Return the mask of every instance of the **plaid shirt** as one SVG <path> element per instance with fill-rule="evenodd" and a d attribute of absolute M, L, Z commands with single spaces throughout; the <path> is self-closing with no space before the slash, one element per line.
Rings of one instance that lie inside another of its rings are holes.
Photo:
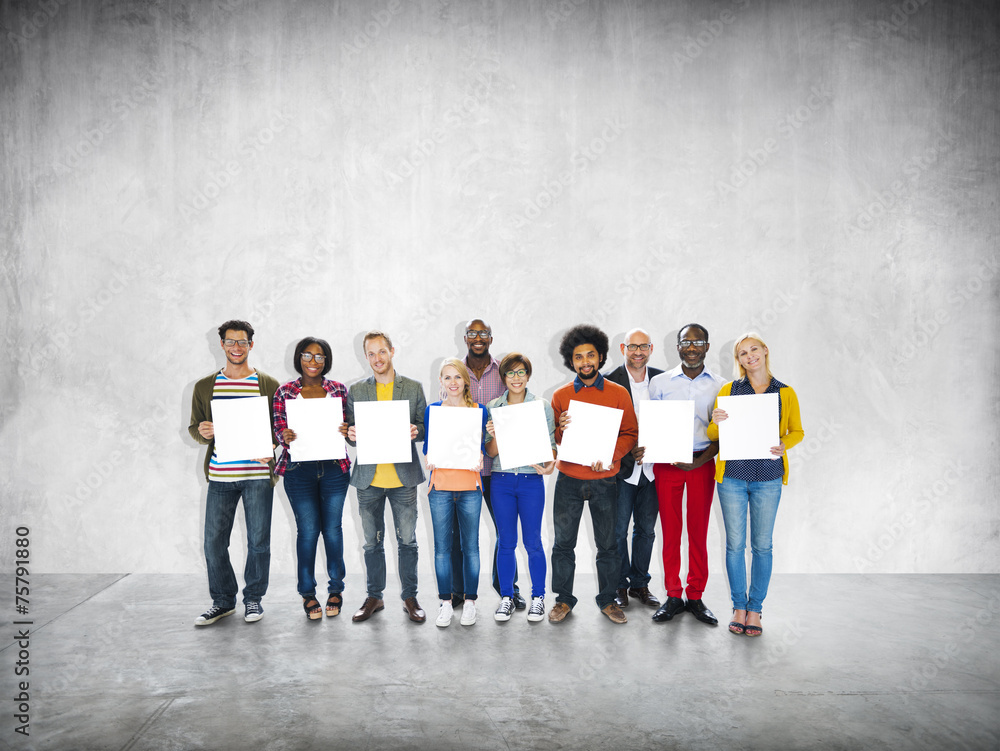
<path fill-rule="evenodd" d="M 286 400 L 298 398 L 302 390 L 302 379 L 298 378 L 279 387 L 275 393 L 273 403 L 273 424 L 275 435 L 282 448 L 282 452 L 275 469 L 276 475 L 283 475 L 290 461 L 289 454 L 289 445 L 282 439 L 283 431 L 288 427 L 285 404 Z M 347 422 L 346 405 L 348 395 L 346 387 L 342 383 L 324 378 L 322 382 L 322 387 L 330 396 L 342 398 L 344 410 L 344 422 Z M 346 474 L 350 472 L 350 459 L 336 460 Z"/>
<path fill-rule="evenodd" d="M 491 356 L 490 363 L 479 380 L 470 368 L 470 390 L 473 401 L 485 407 L 487 403 L 502 395 L 505 390 L 499 369 L 499 362 Z M 487 476 L 491 474 L 493 458 L 484 453 L 484 461 L 481 475 Z M 468 357 L 465 357 L 465 363 L 468 368 Z"/>

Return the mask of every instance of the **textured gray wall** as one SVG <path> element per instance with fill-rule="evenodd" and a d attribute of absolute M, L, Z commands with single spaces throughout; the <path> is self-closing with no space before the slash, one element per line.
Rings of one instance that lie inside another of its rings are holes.
<path fill-rule="evenodd" d="M 554 352 L 561 331 L 580 321 L 598 322 L 617 340 L 634 324 L 654 332 L 656 366 L 677 364 L 670 342 L 680 324 L 701 320 L 712 332 L 711 364 L 729 377 L 731 341 L 746 328 L 760 328 L 772 350 L 775 373 L 799 391 L 808 441 L 796 448 L 776 532 L 777 571 L 994 572 L 1000 570 L 996 460 L 997 374 L 998 13 L 980 2 L 527 2 L 50 2 L 2 5 L 2 338 L 3 530 L 0 551 L 10 551 L 16 525 L 31 526 L 36 571 L 199 572 L 204 488 L 201 451 L 186 434 L 192 383 L 222 362 L 213 328 L 228 317 L 248 318 L 258 329 L 252 362 L 287 380 L 293 343 L 307 333 L 330 339 L 335 351 L 334 378 L 348 382 L 366 373 L 357 349 L 362 331 L 379 326 L 396 336 L 398 369 L 431 385 L 438 359 L 461 351 L 460 320 L 482 314 L 494 325 L 496 353 L 520 348 L 535 361 L 534 390 L 548 394 L 568 376 Z M 279 490 L 273 544 L 276 572 L 291 573 L 293 524 Z M 346 515 L 349 572 L 361 572 L 360 528 L 353 510 Z M 420 536 L 425 591 L 430 591 L 430 517 L 424 504 Z M 718 509 L 712 527 L 713 569 L 723 575 Z"/>

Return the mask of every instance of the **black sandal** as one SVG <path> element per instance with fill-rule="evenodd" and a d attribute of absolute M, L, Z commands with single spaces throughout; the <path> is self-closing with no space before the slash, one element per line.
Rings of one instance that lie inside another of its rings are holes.
<path fill-rule="evenodd" d="M 303 605 L 305 612 L 310 620 L 320 619 L 322 616 L 322 610 L 317 599 L 313 594 L 308 596 L 303 596 Z"/>
<path fill-rule="evenodd" d="M 326 605 L 326 613 L 327 617 L 334 617 L 340 614 L 340 612 L 343 602 L 342 598 L 340 593 L 330 593 Z"/>

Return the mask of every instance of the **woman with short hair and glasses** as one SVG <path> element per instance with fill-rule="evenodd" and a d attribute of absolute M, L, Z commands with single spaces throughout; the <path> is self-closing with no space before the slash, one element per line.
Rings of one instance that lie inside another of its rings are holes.
<path fill-rule="evenodd" d="M 498 532 L 498 550 L 497 563 L 501 601 L 495 613 L 495 620 L 502 622 L 509 621 L 514 609 L 515 552 L 518 540 L 518 523 L 519 519 L 528 562 L 532 588 L 532 598 L 527 620 L 534 622 L 543 620 L 545 615 L 544 602 L 546 571 L 546 560 L 541 538 L 541 528 L 545 496 L 543 475 L 551 474 L 555 466 L 555 461 L 510 468 L 502 466 L 492 420 L 494 412 L 507 406 L 537 401 L 543 404 L 553 457 L 556 452 L 554 415 L 548 400 L 538 398 L 527 389 L 532 370 L 530 360 L 516 351 L 505 356 L 500 363 L 500 372 L 506 391 L 486 405 L 491 419 L 486 424 L 486 453 L 493 458 L 491 488 L 493 511 Z"/>
<path fill-rule="evenodd" d="M 717 461 L 716 480 L 726 533 L 726 565 L 734 612 L 729 628 L 733 634 L 755 637 L 762 634 L 761 620 L 762 604 L 766 596 L 772 569 L 772 535 L 783 485 L 788 483 L 789 465 L 786 450 L 801 442 L 804 436 L 797 397 L 793 389 L 773 377 L 769 363 L 769 350 L 758 333 L 750 332 L 736 339 L 733 350 L 737 379 L 723 385 L 718 396 L 739 396 L 770 393 L 778 394 L 778 426 L 779 444 L 769 449 L 773 457 L 764 459 Z M 718 397 L 707 432 L 710 440 L 718 441 L 720 425 L 729 415 L 718 407 Z M 748 594 L 745 555 L 748 516 L 751 545 L 751 577 Z"/>
<path fill-rule="evenodd" d="M 342 514 L 350 476 L 350 460 L 295 461 L 294 442 L 297 434 L 287 425 L 286 402 L 290 399 L 340 397 L 345 407 L 341 431 L 346 432 L 346 407 L 347 391 L 344 384 L 324 377 L 332 366 L 332 351 L 327 341 L 307 336 L 297 343 L 293 357 L 293 367 L 301 376 L 281 386 L 274 396 L 274 432 L 283 449 L 275 471 L 284 478 L 284 487 L 296 521 L 297 588 L 307 617 L 312 621 L 322 618 L 323 610 L 316 597 L 315 562 L 319 536 L 323 534 L 328 576 L 328 596 L 324 610 L 329 618 L 339 615 L 343 600 L 345 569 L 343 554 Z"/>

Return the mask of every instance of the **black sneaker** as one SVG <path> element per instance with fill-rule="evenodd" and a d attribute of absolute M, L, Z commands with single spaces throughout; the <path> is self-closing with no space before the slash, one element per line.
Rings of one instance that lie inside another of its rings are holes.
<path fill-rule="evenodd" d="M 235 612 L 235 608 L 222 608 L 214 606 L 196 618 L 194 622 L 195 626 L 204 626 L 212 624 L 224 617 L 231 615 Z"/>
<path fill-rule="evenodd" d="M 248 623 L 258 621 L 263 617 L 263 609 L 260 602 L 250 601 L 245 604 L 245 616 L 244 620 Z"/>

